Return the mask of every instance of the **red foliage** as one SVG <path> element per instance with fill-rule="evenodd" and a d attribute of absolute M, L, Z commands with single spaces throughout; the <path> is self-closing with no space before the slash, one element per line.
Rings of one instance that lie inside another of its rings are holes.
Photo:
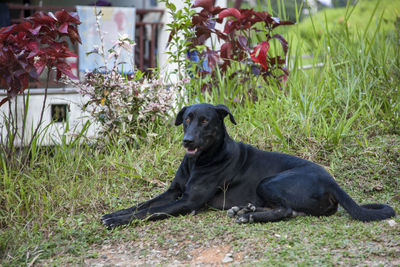
<path fill-rule="evenodd" d="M 252 53 L 250 53 L 250 56 L 253 61 L 260 64 L 266 70 L 268 70 L 267 53 L 269 49 L 270 45 L 269 45 L 268 41 L 263 41 L 265 42 L 262 42 L 255 47 Z"/>
<path fill-rule="evenodd" d="M 210 12 L 214 7 L 214 2 L 216 1 L 212 0 L 195 0 L 193 7 L 201 7 L 206 10 Z"/>
<path fill-rule="evenodd" d="M 236 18 L 238 20 L 240 20 L 241 16 L 241 15 L 240 11 L 234 8 L 228 8 L 220 12 L 218 17 L 220 20 L 228 16 L 232 16 Z"/>
<path fill-rule="evenodd" d="M 215 7 L 213 0 L 195 0 L 193 7 L 198 7 L 203 8 L 192 18 L 192 22 L 195 32 L 195 36 L 191 41 L 191 49 L 195 49 L 196 45 L 204 45 L 207 40 L 214 34 L 222 44 L 219 51 L 215 51 L 208 48 L 198 55 L 202 59 L 207 59 L 211 71 L 218 65 L 223 72 L 229 67 L 232 61 L 237 61 L 246 62 L 253 61 L 253 74 L 264 76 L 262 77 L 272 76 L 281 81 L 286 81 L 289 72 L 284 66 L 286 59 L 278 56 L 274 57 L 268 56 L 269 44 L 272 37 L 280 41 L 285 57 L 288 50 L 288 44 L 282 35 L 277 34 L 271 35 L 272 30 L 277 27 L 283 25 L 290 25 L 295 23 L 288 21 L 282 21 L 266 12 L 260 12 L 249 9 L 223 8 Z M 265 38 L 257 43 L 252 43 L 251 32 L 265 33 Z M 221 22 L 226 19 L 223 31 L 216 29 L 216 24 Z M 275 75 L 273 69 L 277 69 L 281 71 L 281 75 Z M 256 24 L 263 24 L 261 28 Z"/>
<path fill-rule="evenodd" d="M 81 42 L 77 29 L 77 25 L 81 23 L 76 13 L 69 13 L 62 9 L 54 14 L 50 12 L 46 14 L 42 12 L 38 12 L 21 23 L 2 28 L 0 30 L 0 83 L 7 88 L 7 98 L 1 100 L 0 106 L 16 95 L 21 93 L 29 86 L 29 79 L 38 80 L 39 76 L 47 66 L 50 71 L 53 67 L 57 72 L 56 78 L 60 80 L 62 73 L 72 78 L 76 78 L 71 71 L 71 67 L 65 62 L 65 58 L 78 56 L 69 50 L 67 40 L 69 39 L 72 43 Z"/>

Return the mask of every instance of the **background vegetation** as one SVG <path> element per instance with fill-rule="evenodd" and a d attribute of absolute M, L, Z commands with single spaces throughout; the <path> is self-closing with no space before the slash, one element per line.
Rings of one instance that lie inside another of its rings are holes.
<path fill-rule="evenodd" d="M 149 222 L 108 231 L 100 225 L 99 218 L 104 213 L 126 207 L 162 192 L 169 184 L 184 153 L 181 147 L 182 129 L 173 126 L 174 117 L 165 118 L 164 125 L 157 128 L 157 135 L 148 136 L 138 147 L 133 148 L 113 143 L 100 150 L 79 142 L 57 145 L 51 148 L 37 148 L 28 166 L 23 169 L 13 169 L 2 162 L 0 173 L 0 257 L 3 266 L 83 264 L 117 255 L 121 262 L 127 254 L 131 263 L 191 264 L 200 251 L 212 248 L 233 254 L 234 263 L 264 266 L 293 264 L 308 265 L 399 265 L 400 245 L 400 220 L 364 223 L 351 220 L 343 209 L 331 217 L 320 218 L 306 217 L 270 224 L 236 225 L 221 211 L 206 211 L 194 216 L 179 217 L 157 222 Z M 234 102 L 231 96 L 241 88 L 240 79 L 230 79 L 222 75 L 215 78 L 215 90 L 201 94 L 197 91 L 189 91 L 189 103 L 204 101 L 228 104 L 238 123 L 235 127 L 227 121 L 228 131 L 234 139 L 253 144 L 262 149 L 280 151 L 300 156 L 325 166 L 336 178 L 339 184 L 359 203 L 381 202 L 391 204 L 398 214 L 400 210 L 400 33 L 396 1 L 362 1 L 353 8 L 326 10 L 282 33 L 289 42 L 289 57 L 290 75 L 285 87 L 262 83 L 255 87 L 256 101 Z M 196 80 L 187 85 L 197 90 Z M 271 46 L 271 53 L 282 48 Z M 338 22 L 338 16 L 343 18 L 343 22 Z"/>

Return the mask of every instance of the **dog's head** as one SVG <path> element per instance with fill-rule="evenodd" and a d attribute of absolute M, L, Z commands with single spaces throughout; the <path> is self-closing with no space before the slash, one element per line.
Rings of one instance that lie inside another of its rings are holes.
<path fill-rule="evenodd" d="M 177 126 L 183 123 L 184 132 L 183 145 L 186 149 L 186 154 L 190 157 L 194 157 L 200 155 L 202 152 L 207 151 L 215 144 L 219 142 L 225 135 L 225 131 L 224 119 L 228 114 L 232 123 L 236 124 L 235 120 L 229 109 L 224 105 L 214 105 L 203 103 L 189 106 L 183 107 L 178 114 L 176 118 L 175 125 Z"/>

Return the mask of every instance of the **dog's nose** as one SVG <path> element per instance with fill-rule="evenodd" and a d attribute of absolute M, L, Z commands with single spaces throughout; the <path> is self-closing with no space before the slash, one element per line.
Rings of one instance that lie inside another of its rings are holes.
<path fill-rule="evenodd" d="M 193 137 L 189 137 L 185 136 L 183 139 L 183 145 L 186 147 L 191 147 L 194 143 Z"/>

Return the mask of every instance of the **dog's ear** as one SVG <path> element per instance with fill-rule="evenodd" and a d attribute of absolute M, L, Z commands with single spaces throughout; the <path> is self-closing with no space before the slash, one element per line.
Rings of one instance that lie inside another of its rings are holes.
<path fill-rule="evenodd" d="M 182 108 L 179 112 L 176 117 L 175 125 L 178 126 L 183 123 L 183 115 L 185 111 L 187 108 L 186 106 Z"/>
<path fill-rule="evenodd" d="M 219 114 L 221 114 L 222 118 L 224 118 L 228 115 L 229 115 L 230 121 L 234 124 L 236 125 L 237 124 L 234 118 L 229 109 L 229 108 L 224 105 L 220 104 L 219 104 L 215 106 L 216 109 Z"/>

